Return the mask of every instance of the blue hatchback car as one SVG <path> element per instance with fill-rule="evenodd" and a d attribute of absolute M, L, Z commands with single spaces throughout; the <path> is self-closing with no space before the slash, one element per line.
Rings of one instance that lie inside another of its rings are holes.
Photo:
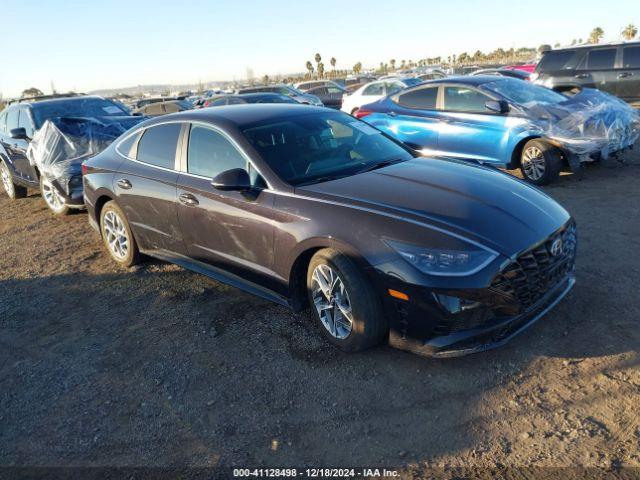
<path fill-rule="evenodd" d="M 520 168 L 525 179 L 534 184 L 543 185 L 552 182 L 566 165 L 575 171 L 582 163 L 617 155 L 635 143 L 640 133 L 640 118 L 635 111 L 622 101 L 598 91 L 586 89 L 577 95 L 570 97 L 519 79 L 491 76 L 473 76 L 469 77 L 452 77 L 428 82 L 402 91 L 362 107 L 355 115 L 425 155 L 440 155 L 476 161 L 510 169 Z"/>

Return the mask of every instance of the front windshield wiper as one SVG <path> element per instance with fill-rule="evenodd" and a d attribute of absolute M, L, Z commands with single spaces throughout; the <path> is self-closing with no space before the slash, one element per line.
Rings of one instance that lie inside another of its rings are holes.
<path fill-rule="evenodd" d="M 389 166 L 407 160 L 402 158 L 396 158 L 394 159 L 390 159 L 370 165 L 369 165 L 362 169 L 356 172 L 356 174 L 359 174 L 368 172 Z"/>

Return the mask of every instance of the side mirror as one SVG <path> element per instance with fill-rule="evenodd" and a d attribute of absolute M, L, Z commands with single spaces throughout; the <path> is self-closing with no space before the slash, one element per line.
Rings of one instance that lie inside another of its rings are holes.
<path fill-rule="evenodd" d="M 211 183 L 214 188 L 224 191 L 246 191 L 251 189 L 251 183 L 249 175 L 245 169 L 239 168 L 235 168 L 220 173 L 213 179 Z"/>
<path fill-rule="evenodd" d="M 509 107 L 508 103 L 504 101 L 488 100 L 485 104 L 485 108 L 491 112 L 500 114 L 509 112 Z"/>
<path fill-rule="evenodd" d="M 16 139 L 28 139 L 28 137 L 25 128 L 21 127 L 17 128 L 15 128 L 10 130 L 10 134 L 11 138 Z"/>

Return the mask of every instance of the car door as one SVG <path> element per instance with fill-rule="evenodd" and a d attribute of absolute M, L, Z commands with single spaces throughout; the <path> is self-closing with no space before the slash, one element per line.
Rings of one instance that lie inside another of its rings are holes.
<path fill-rule="evenodd" d="M 370 119 L 365 117 L 366 121 L 406 144 L 413 149 L 427 153 L 436 151 L 438 147 L 438 136 L 440 128 L 440 113 L 437 108 L 439 85 L 433 85 L 415 89 L 392 96 L 391 101 L 397 106 L 387 112 L 385 116 L 375 116 Z"/>
<path fill-rule="evenodd" d="M 16 163 L 19 167 L 18 167 L 22 172 L 26 180 L 33 182 L 39 181 L 38 174 L 35 167 L 28 158 L 27 151 L 30 140 L 35 136 L 35 129 L 33 120 L 29 108 L 24 107 L 24 108 L 19 109 L 18 128 L 24 128 L 28 140 L 23 140 L 24 143 L 21 143 L 21 148 L 25 147 L 23 152 L 21 149 L 21 154 Z"/>
<path fill-rule="evenodd" d="M 178 215 L 188 253 L 192 259 L 239 276 L 256 284 L 275 290 L 281 289 L 282 281 L 273 272 L 273 195 L 246 156 L 225 133 L 207 124 L 193 123 L 188 133 L 187 148 L 183 158 L 182 172 L 178 181 Z M 233 168 L 243 168 L 249 171 L 255 190 L 248 192 L 218 190 L 212 186 L 212 179 L 220 173 Z"/>
<path fill-rule="evenodd" d="M 385 82 L 374 82 L 365 87 L 362 92 L 359 107 L 377 101 L 385 96 Z"/>
<path fill-rule="evenodd" d="M 438 140 L 438 150 L 446 154 L 463 159 L 475 159 L 492 163 L 501 164 L 508 163 L 507 150 L 509 143 L 509 131 L 505 115 L 491 112 L 485 108 L 486 101 L 493 100 L 489 96 L 470 86 L 450 84 L 442 86 L 442 110 L 440 114 L 440 122 Z"/>
<path fill-rule="evenodd" d="M 176 164 L 176 156 L 179 146 L 180 134 L 184 124 L 180 122 L 171 122 L 151 126 L 138 133 L 137 138 L 128 151 L 124 152 L 118 147 L 118 152 L 126 158 L 122 163 L 114 177 L 113 190 L 117 196 L 116 200 L 125 213 L 141 250 L 164 251 L 185 254 L 181 231 L 178 224 L 176 187 L 179 173 Z M 120 145 L 128 144 L 124 140 Z"/>
<path fill-rule="evenodd" d="M 622 59 L 621 68 L 617 72 L 617 87 L 616 92 L 619 97 L 635 106 L 640 106 L 640 44 L 635 44 L 622 47 Z"/>
<path fill-rule="evenodd" d="M 575 76 L 582 81 L 583 86 L 588 87 L 595 88 L 615 95 L 618 81 L 615 66 L 617 51 L 617 47 L 613 46 L 609 47 L 595 48 L 588 51 L 581 63 Z"/>
<path fill-rule="evenodd" d="M 20 127 L 20 117 L 22 108 L 17 107 L 7 111 L 5 132 L 2 140 L 3 146 L 7 154 L 9 162 L 11 163 L 14 173 L 18 180 L 22 180 L 24 182 L 33 183 L 37 182 L 37 177 L 34 170 L 31 166 L 27 157 L 26 152 L 30 141 L 26 139 L 17 139 L 11 137 L 11 131 Z"/>

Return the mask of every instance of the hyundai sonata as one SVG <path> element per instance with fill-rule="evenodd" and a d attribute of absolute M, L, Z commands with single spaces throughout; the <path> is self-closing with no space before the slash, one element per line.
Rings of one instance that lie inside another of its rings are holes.
<path fill-rule="evenodd" d="M 577 234 L 572 218 L 559 204 L 534 187 L 493 169 L 453 160 L 416 158 L 407 147 L 347 114 L 309 106 L 274 104 L 270 105 L 239 105 L 185 112 L 143 122 L 84 165 L 84 188 L 90 221 L 99 232 L 112 259 L 125 266 L 133 265 L 144 254 L 174 263 L 300 311 L 309 307 L 323 334 L 343 351 L 356 351 L 386 341 L 396 347 L 432 356 L 451 356 L 479 351 L 500 345 L 533 323 L 563 298 L 573 285 Z"/>

